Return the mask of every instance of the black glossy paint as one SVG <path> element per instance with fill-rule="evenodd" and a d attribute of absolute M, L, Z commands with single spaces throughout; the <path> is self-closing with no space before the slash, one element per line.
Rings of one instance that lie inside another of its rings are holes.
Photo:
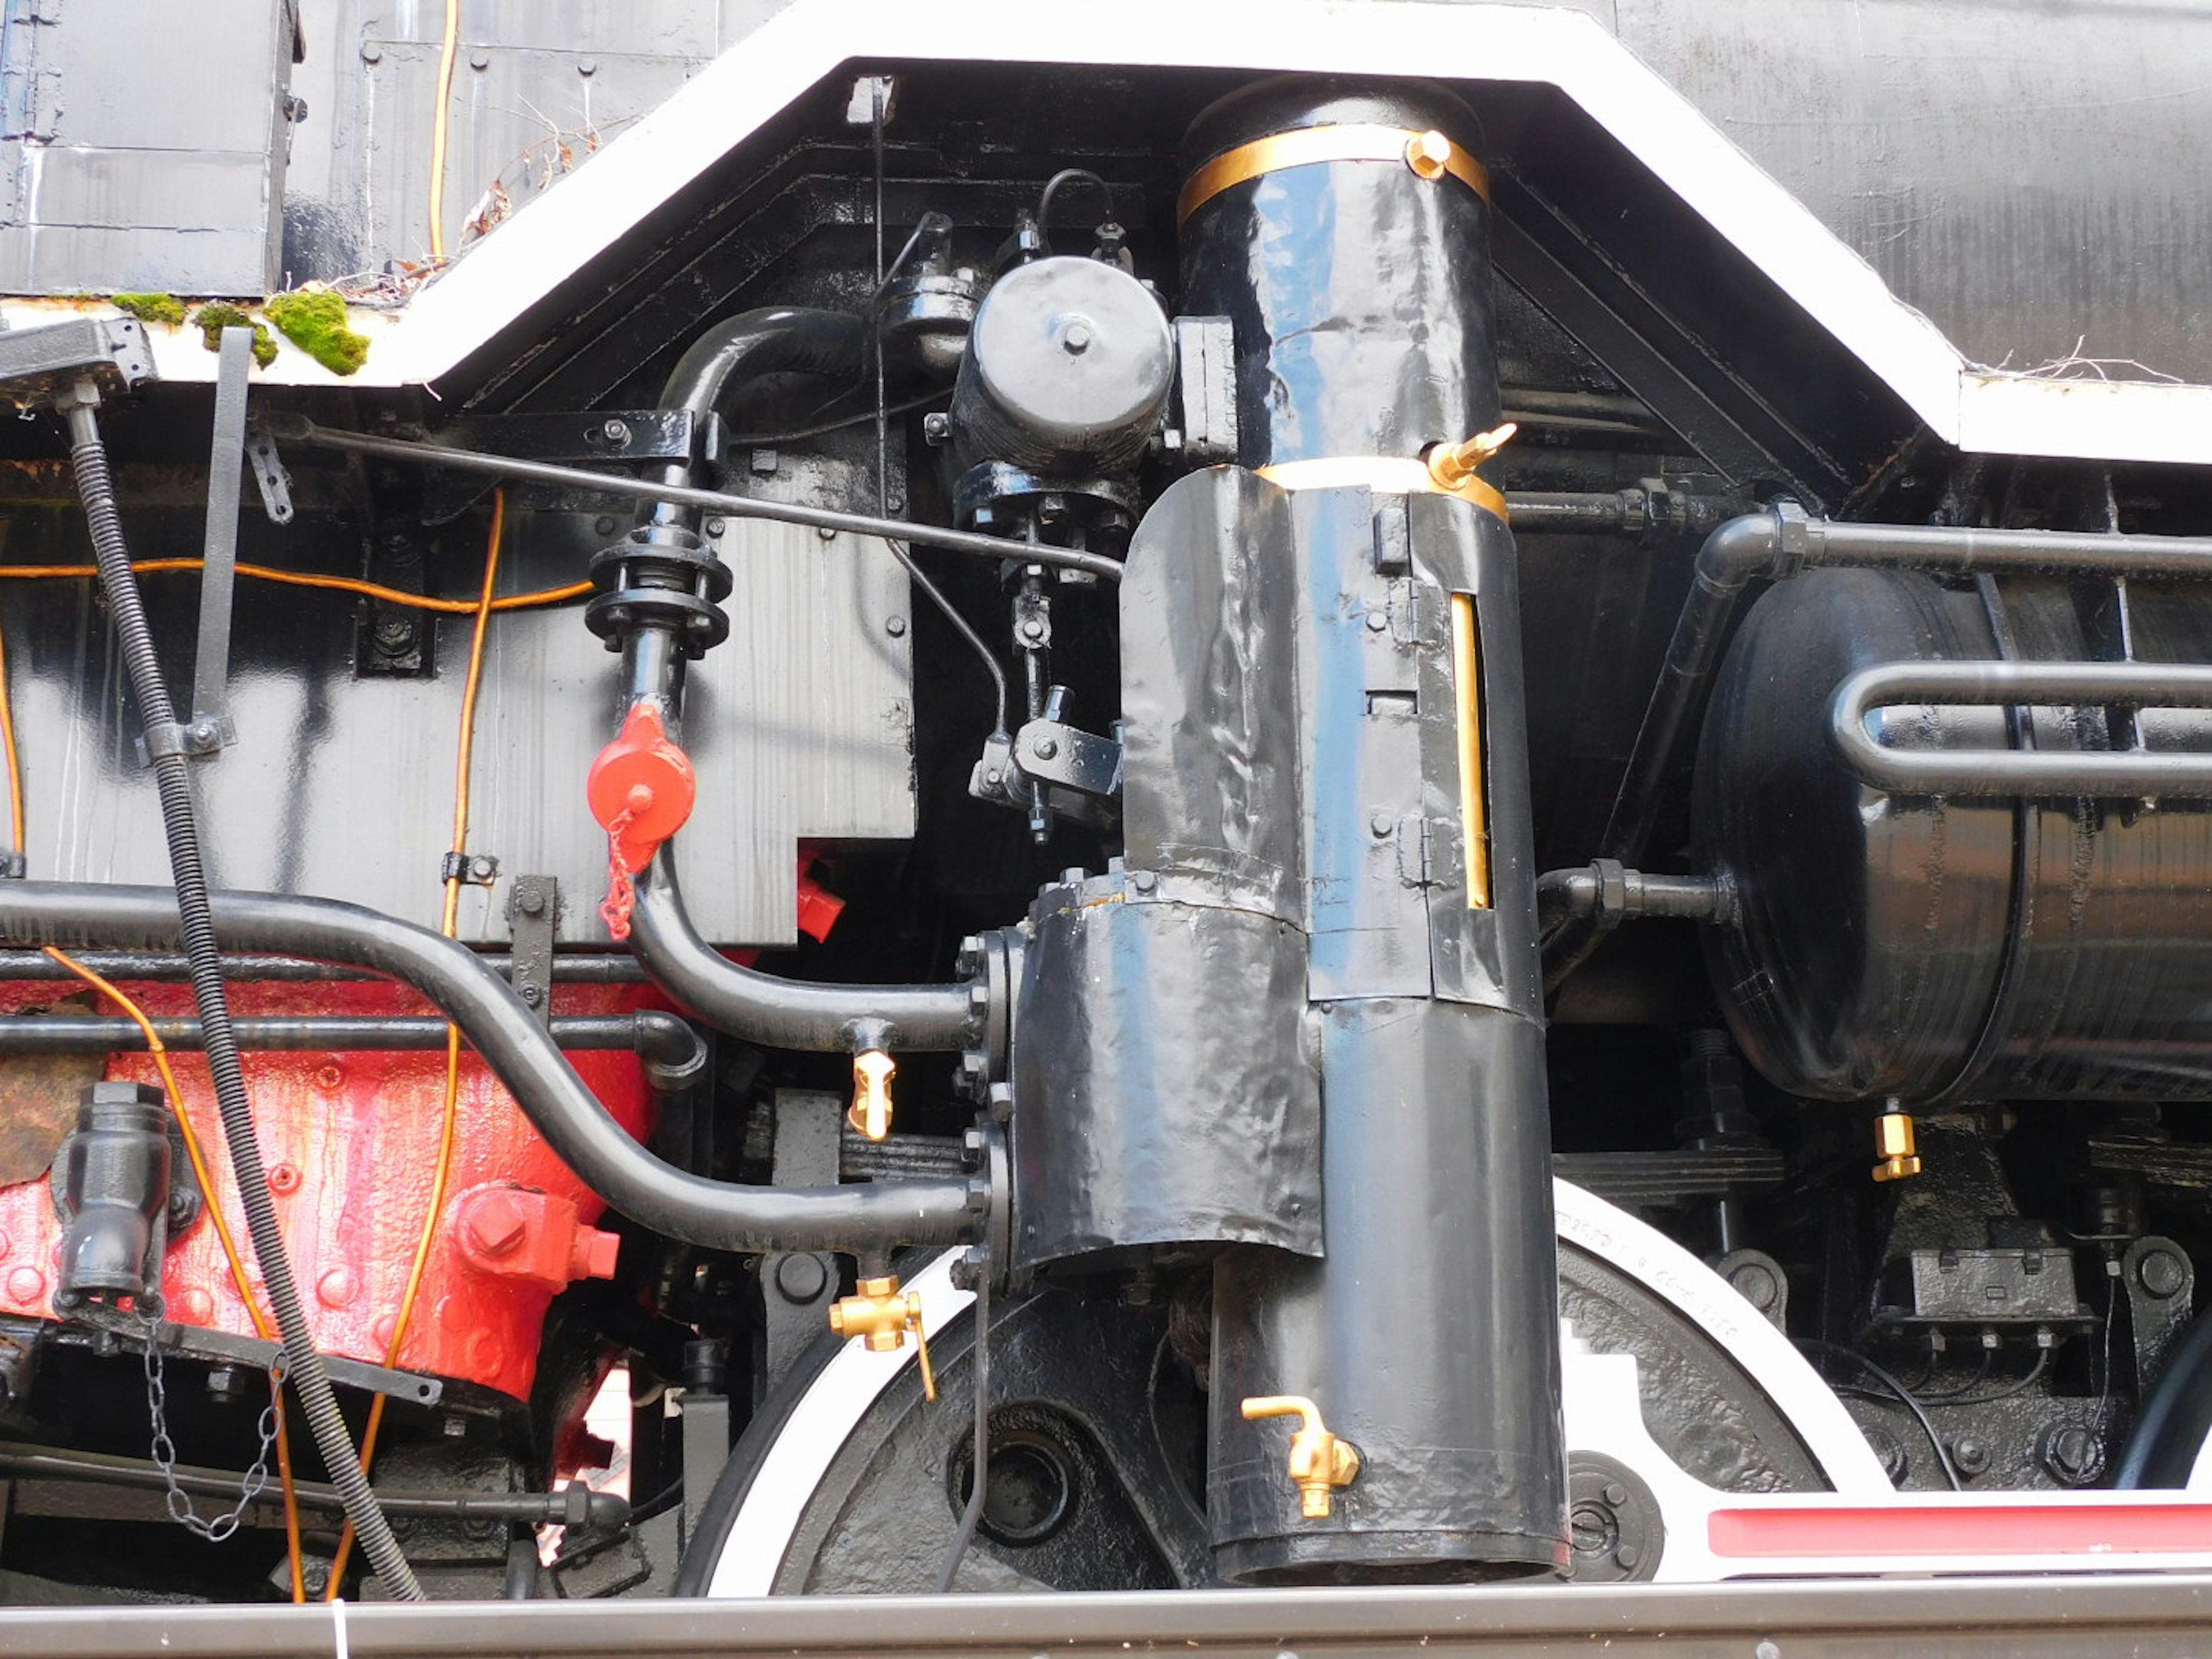
<path fill-rule="evenodd" d="M 1297 592 L 1298 726 L 1310 1036 L 1322 1068 L 1324 1259 L 1237 1249 L 1216 1263 L 1207 1511 L 1218 1570 L 1238 1583 L 1379 1583 L 1514 1576 L 1564 1569 L 1567 1551 L 1543 1038 L 1537 1004 L 1533 871 L 1511 540 L 1503 525 L 1468 502 L 1344 488 L 1295 492 L 1289 556 L 1266 574 Z M 1239 363 L 1243 458 L 1248 465 L 1340 456 L 1408 456 L 1492 422 L 1498 406 L 1485 204 L 1460 181 L 1423 182 L 1400 161 L 1308 164 L 1230 188 L 1200 207 L 1185 227 L 1186 304 L 1233 319 Z M 1194 129 L 1192 161 L 1291 126 L 1364 120 L 1468 135 L 1465 116 L 1443 96 L 1276 81 L 1214 107 Z M 1474 593 L 1480 629 L 1486 810 L 1495 906 L 1471 911 L 1462 851 L 1452 593 Z M 1306 1519 L 1285 1471 L 1285 1425 L 1241 1419 L 1245 1396 L 1307 1394 L 1365 1461 L 1328 1519 Z"/>
<path fill-rule="evenodd" d="M 1718 680 L 1700 754 L 1696 792 L 1698 868 L 1726 869 L 1738 883 L 1738 920 L 1708 934 L 1708 957 L 1735 1036 L 1764 1074 L 1790 1092 L 1825 1098 L 2212 1098 L 2212 815 L 2191 804 L 1960 800 L 1883 795 L 1853 781 L 1824 741 L 1827 708 L 1843 678 L 1875 662 L 1944 659 L 2110 660 L 2123 627 L 2112 585 L 2011 575 L 1966 588 L 1916 574 L 1818 569 L 1774 588 L 1748 616 Z M 2122 718 L 2102 709 L 1904 708 L 1877 716 L 1890 745 L 2100 750 L 2115 747 Z M 2201 663 L 2212 633 L 2212 599 L 2196 588 L 2132 584 L 2124 599 L 2124 633 L 2139 660 Z M 2201 711 L 2155 711 L 2136 717 L 2151 749 L 2203 748 L 2208 721 Z"/>
<path fill-rule="evenodd" d="M 1240 459 L 1249 466 L 1332 456 L 1413 455 L 1430 442 L 1462 438 L 1497 424 L 1494 310 L 1481 301 L 1491 290 L 1488 206 L 1455 177 L 1425 182 L 1398 160 L 1316 164 L 1284 169 L 1229 187 L 1197 208 L 1182 228 L 1182 310 L 1232 319 L 1239 377 Z M 1185 149 L 1189 167 L 1257 137 L 1305 125 L 1371 122 L 1419 131 L 1437 127 L 1469 143 L 1474 118 L 1452 95 L 1417 83 L 1387 92 L 1344 84 L 1285 79 L 1231 96 L 1199 117 Z"/>

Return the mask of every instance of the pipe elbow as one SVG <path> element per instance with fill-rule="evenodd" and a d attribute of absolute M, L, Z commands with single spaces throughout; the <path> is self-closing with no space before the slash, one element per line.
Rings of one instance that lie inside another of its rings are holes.
<path fill-rule="evenodd" d="M 1779 505 L 1726 520 L 1705 538 L 1696 557 L 1697 575 L 1717 588 L 1733 592 L 1772 565 L 1782 549 L 1784 526 Z"/>

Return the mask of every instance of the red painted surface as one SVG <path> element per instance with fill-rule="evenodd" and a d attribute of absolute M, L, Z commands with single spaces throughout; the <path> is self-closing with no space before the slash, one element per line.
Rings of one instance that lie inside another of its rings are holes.
<path fill-rule="evenodd" d="M 2199 1553 L 2212 1549 L 2212 1504 L 2183 1503 L 2140 1504 L 1956 1505 L 1884 1508 L 1764 1508 L 1716 1510 L 1709 1516 L 1709 1540 L 1715 1554 L 1738 1559 L 1786 1557 L 1925 1557 Z"/>
<path fill-rule="evenodd" d="M 319 1348 L 382 1364 L 432 1190 L 441 1127 L 446 1058 L 443 1052 L 246 1054 L 243 1060 L 270 1188 Z M 399 1361 L 400 1366 L 527 1397 L 549 1302 L 567 1277 L 611 1271 L 613 1238 L 592 1228 L 605 1207 L 558 1160 L 480 1060 L 463 1047 L 458 1133 L 444 1212 Z M 0 1188 L 0 1312 L 47 1317 L 59 1232 L 46 1181 Z M 254 1331 L 212 1227 L 204 1216 L 169 1249 L 164 1281 L 172 1319 L 247 1335 Z M 423 1014 L 435 1012 L 408 988 L 380 981 L 233 986 L 234 1014 Z M 234 1236 L 252 1272 L 252 1254 L 204 1058 L 179 1052 L 172 1060 Z M 571 1054 L 577 1072 L 629 1132 L 642 1133 L 650 1106 L 639 1061 L 627 1052 Z M 649 1000 L 645 987 L 556 986 L 554 1009 L 562 1014 L 628 1012 Z M 127 983 L 121 988 L 153 1017 L 194 1012 L 188 985 Z M 0 983 L 0 1014 L 49 1005 L 71 994 L 66 984 Z M 159 1084 L 150 1056 L 127 1054 L 110 1060 L 107 1078 Z M 469 1245 L 462 1220 L 481 1212 L 498 1222 Z M 487 1254 L 481 1237 L 507 1242 Z"/>

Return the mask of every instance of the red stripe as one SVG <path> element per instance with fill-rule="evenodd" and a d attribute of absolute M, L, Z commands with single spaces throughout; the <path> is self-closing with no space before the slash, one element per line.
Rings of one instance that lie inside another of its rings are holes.
<path fill-rule="evenodd" d="M 1719 1510 L 1709 1516 L 1709 1540 L 1714 1553 L 1730 1558 L 2051 1555 L 2126 1553 L 2183 1553 L 2212 1552 L 2212 1504 L 2176 1503 L 2156 1504 Z"/>

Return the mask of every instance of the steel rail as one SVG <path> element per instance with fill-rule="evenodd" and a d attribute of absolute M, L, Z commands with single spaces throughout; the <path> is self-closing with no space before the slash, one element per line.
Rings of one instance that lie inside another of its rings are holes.
<path fill-rule="evenodd" d="M 2197 1658 L 2212 1648 L 2212 1575 L 2099 1575 L 1662 1586 L 1408 1587 L 1084 1594 L 438 1604 L 17 1608 L 0 1628 L 0 1650 L 14 1659 L 586 1659 L 648 1651 L 659 1659 L 1127 1659 L 1131 1653 L 1171 1651 L 1189 1659 L 1538 1659 L 1571 1650 L 1682 1659 L 1869 1659 L 1909 1648 L 1917 1659 Z"/>

